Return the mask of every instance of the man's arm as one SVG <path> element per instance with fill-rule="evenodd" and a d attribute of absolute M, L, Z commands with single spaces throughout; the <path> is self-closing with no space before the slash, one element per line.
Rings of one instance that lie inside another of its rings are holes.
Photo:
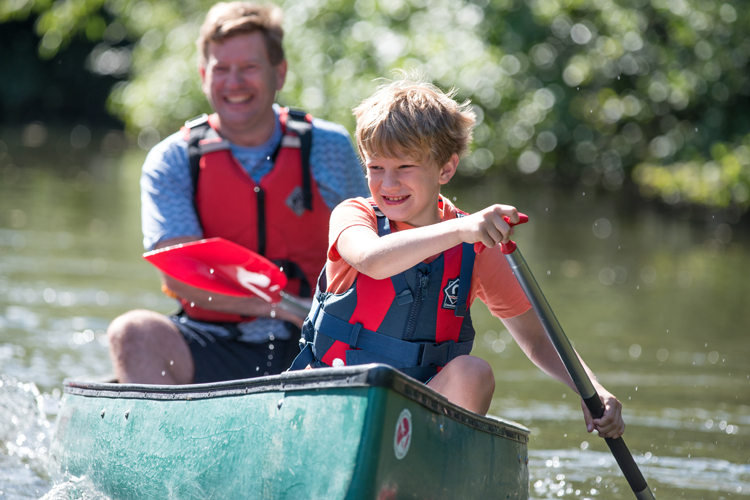
<path fill-rule="evenodd" d="M 533 309 L 514 317 L 501 320 L 518 344 L 530 360 L 547 374 L 567 385 L 577 393 L 578 392 L 566 369 Z M 582 365 L 593 384 L 605 407 L 605 412 L 603 418 L 594 420 L 583 402 L 582 407 L 588 432 L 598 429 L 600 437 L 616 438 L 622 435 L 625 426 L 621 414 L 622 405 L 617 398 L 604 388 L 598 381 L 593 373 L 581 359 Z"/>

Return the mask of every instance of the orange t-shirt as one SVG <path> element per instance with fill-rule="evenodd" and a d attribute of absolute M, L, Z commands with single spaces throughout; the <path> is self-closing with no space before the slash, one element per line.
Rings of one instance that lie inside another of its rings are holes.
<path fill-rule="evenodd" d="M 493 315 L 499 318 L 509 318 L 517 316 L 529 310 L 531 306 L 502 253 L 500 244 L 492 248 L 488 248 L 476 256 L 468 301 L 470 306 L 477 297 L 486 304 Z M 340 256 L 337 249 L 338 238 L 345 229 L 355 226 L 365 226 L 377 234 L 377 218 L 369 201 L 363 198 L 345 200 L 333 210 L 330 220 L 329 239 L 326 267 L 328 292 L 339 294 L 349 289 L 359 273 Z M 443 197 L 443 208 L 441 212 L 441 221 L 449 220 L 457 217 L 457 208 Z M 410 225 L 400 222 L 391 221 L 391 232 L 412 229 Z M 427 263 L 438 256 L 433 256 Z"/>

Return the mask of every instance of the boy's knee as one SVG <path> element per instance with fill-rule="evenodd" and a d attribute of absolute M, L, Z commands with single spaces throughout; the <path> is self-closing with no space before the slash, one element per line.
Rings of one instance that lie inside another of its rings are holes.
<path fill-rule="evenodd" d="M 487 361 L 477 357 L 469 355 L 464 355 L 456 358 L 449 363 L 445 368 L 450 368 L 461 374 L 462 378 L 487 387 L 494 390 L 495 383 L 493 370 Z"/>

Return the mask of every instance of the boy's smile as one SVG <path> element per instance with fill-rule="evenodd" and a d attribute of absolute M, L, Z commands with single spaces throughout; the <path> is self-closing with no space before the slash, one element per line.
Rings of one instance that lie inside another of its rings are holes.
<path fill-rule="evenodd" d="M 412 159 L 372 157 L 365 155 L 365 160 L 369 188 L 375 202 L 388 219 L 408 224 L 414 227 L 420 227 L 440 222 L 441 218 L 438 208 L 438 200 L 441 185 L 447 183 L 455 172 L 459 158 L 455 154 L 445 166 L 438 167 L 425 160 L 416 161 Z"/>

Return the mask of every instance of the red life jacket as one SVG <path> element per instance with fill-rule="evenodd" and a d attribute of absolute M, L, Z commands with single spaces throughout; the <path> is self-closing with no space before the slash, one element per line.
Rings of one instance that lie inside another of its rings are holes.
<path fill-rule="evenodd" d="M 419 380 L 426 381 L 457 356 L 470 353 L 475 335 L 468 309 L 468 298 L 475 256 L 473 245 L 461 244 L 444 252 L 429 264 L 422 263 L 388 279 L 377 280 L 360 273 L 351 287 L 342 294 L 326 293 L 325 272 L 321 275 L 312 309 L 303 327 L 303 341 L 307 344 L 290 369 L 301 369 L 311 363 L 313 367 L 362 364 L 375 362 L 388 364 Z M 390 223 L 370 199 L 378 219 L 377 226 L 380 237 L 390 233 Z"/>
<path fill-rule="evenodd" d="M 309 170 L 309 154 L 312 116 L 293 112 L 283 108 L 279 114 L 283 136 L 276 152 L 273 169 L 257 184 L 230 152 L 230 143 L 216 133 L 216 115 L 188 122 L 183 129 L 190 148 L 197 148 L 200 153 L 195 191 L 195 206 L 203 231 L 203 238 L 221 237 L 241 245 L 262 255 L 280 265 L 290 279 L 285 291 L 295 295 L 309 296 L 310 284 L 314 283 L 325 262 L 328 240 L 328 224 L 331 211 L 320 194 Z M 191 319 L 213 322 L 236 322 L 252 320 L 252 317 L 224 313 L 197 307 L 187 300 L 179 298 L 183 309 Z"/>

